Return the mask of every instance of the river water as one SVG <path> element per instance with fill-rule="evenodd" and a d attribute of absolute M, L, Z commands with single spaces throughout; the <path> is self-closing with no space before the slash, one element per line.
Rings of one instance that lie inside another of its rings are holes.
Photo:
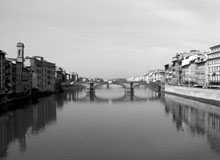
<path fill-rule="evenodd" d="M 215 106 L 206 104 L 191 100 L 165 94 L 160 94 L 147 88 L 141 88 L 135 89 L 134 94 L 125 94 L 124 90 L 120 88 L 113 88 L 107 89 L 103 88 L 96 90 L 95 94 L 87 94 L 84 90 L 78 91 L 70 90 L 62 93 L 42 98 L 22 105 L 18 104 L 9 107 L 0 113 L 0 159 L 13 160 L 99 160 L 191 160 L 220 160 L 220 108 Z"/>

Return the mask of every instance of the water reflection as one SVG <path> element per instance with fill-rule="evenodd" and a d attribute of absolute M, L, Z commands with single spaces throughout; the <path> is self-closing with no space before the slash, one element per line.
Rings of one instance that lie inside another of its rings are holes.
<path fill-rule="evenodd" d="M 28 106 L 24 108 L 19 109 L 10 111 L 3 113 L 0 117 L 0 157 L 6 157 L 7 155 L 8 150 L 9 146 L 12 142 L 18 142 L 20 151 L 26 151 L 27 146 L 26 139 L 27 134 L 37 134 L 41 132 L 43 130 L 49 125 L 56 121 L 56 109 L 54 96 L 50 96 L 50 97 L 40 99 L 37 104 Z"/>
<path fill-rule="evenodd" d="M 123 91 L 125 90 L 117 89 L 112 90 L 110 89 L 103 89 L 98 90 L 95 92 L 87 92 L 84 90 L 77 90 L 79 91 L 70 90 L 63 93 L 61 94 L 63 95 L 57 95 L 59 96 L 58 99 L 60 99 L 58 106 L 61 106 L 68 102 L 72 101 L 81 102 L 90 102 L 103 103 L 107 103 L 110 101 L 114 103 L 120 102 L 141 101 L 152 101 L 160 99 L 160 93 L 147 88 L 148 89 L 137 89 L 132 93 Z M 110 90 L 111 93 L 110 94 L 106 91 Z M 142 91 L 145 90 L 145 92 Z"/>
<path fill-rule="evenodd" d="M 177 131 L 189 132 L 191 134 L 195 136 L 204 136 L 206 137 L 211 149 L 220 153 L 220 108 L 212 105 L 206 104 L 183 98 L 165 94 L 165 111 L 167 114 L 172 116 L 173 123 L 175 124 Z"/>
<path fill-rule="evenodd" d="M 151 90 L 141 88 L 135 90 L 134 94 L 130 94 L 117 90 L 112 90 L 108 93 L 107 89 L 99 90 L 94 94 L 87 94 L 84 90 L 78 91 L 70 90 L 62 93 L 40 99 L 33 104 L 33 101 L 22 108 L 1 113 L 0 118 L 0 158 L 16 159 L 61 159 L 68 155 L 72 159 L 97 159 L 97 154 L 101 157 L 112 159 L 111 155 L 117 155 L 122 154 L 122 159 L 188 159 L 193 153 L 197 159 L 202 159 L 204 155 L 212 156 L 213 159 L 219 159 L 220 151 L 220 108 L 191 100 L 165 94 L 160 94 Z M 109 107 L 108 102 L 115 103 L 115 107 Z M 34 148 L 40 153 L 37 158 Z M 57 143 L 61 147 L 55 147 Z M 55 124 L 52 128 L 50 124 Z M 204 152 L 200 154 L 202 148 Z M 186 141 L 187 145 L 181 145 L 185 143 Z M 211 153 L 208 148 L 212 149 Z"/>

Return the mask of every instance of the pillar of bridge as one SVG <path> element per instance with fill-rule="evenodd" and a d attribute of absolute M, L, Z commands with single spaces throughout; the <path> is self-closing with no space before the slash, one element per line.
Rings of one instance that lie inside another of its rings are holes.
<path fill-rule="evenodd" d="M 133 101 L 134 97 L 134 91 L 129 89 L 127 89 L 126 93 L 125 93 L 127 97 L 128 97 L 130 101 Z"/>
<path fill-rule="evenodd" d="M 89 82 L 89 87 L 87 89 L 87 96 L 89 97 L 90 101 L 94 101 L 95 91 L 94 84 L 92 81 L 90 84 Z"/>
<path fill-rule="evenodd" d="M 94 91 L 94 83 L 92 81 L 89 85 L 89 87 L 90 91 Z"/>
<path fill-rule="evenodd" d="M 131 82 L 126 89 L 126 94 L 133 94 L 134 92 L 134 86 L 133 82 Z"/>
<path fill-rule="evenodd" d="M 134 92 L 131 92 L 130 95 L 130 100 L 133 101 L 134 97 Z"/>
<path fill-rule="evenodd" d="M 93 94 L 95 93 L 95 89 L 94 84 L 92 81 L 91 84 L 90 82 L 87 88 L 87 93 L 88 95 Z"/>
<path fill-rule="evenodd" d="M 94 101 L 95 93 L 93 90 L 92 92 L 90 92 L 89 98 L 90 96 L 90 101 Z"/>

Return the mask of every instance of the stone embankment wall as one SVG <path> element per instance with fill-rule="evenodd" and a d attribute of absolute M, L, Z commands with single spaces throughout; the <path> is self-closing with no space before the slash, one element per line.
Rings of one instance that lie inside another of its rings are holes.
<path fill-rule="evenodd" d="M 216 89 L 211 89 L 195 88 L 188 87 L 176 86 L 165 85 L 165 87 L 164 91 L 167 93 L 178 95 L 189 98 L 199 100 L 206 102 L 208 100 L 207 102 L 212 101 L 218 101 L 215 103 L 219 103 L 220 105 L 220 90 Z"/>

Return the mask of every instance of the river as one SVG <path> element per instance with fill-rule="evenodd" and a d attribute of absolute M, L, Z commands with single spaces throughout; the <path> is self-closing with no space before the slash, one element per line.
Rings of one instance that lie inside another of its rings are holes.
<path fill-rule="evenodd" d="M 191 100 L 165 94 L 160 94 L 148 88 L 141 88 L 135 89 L 134 94 L 127 93 L 127 95 L 122 88 L 101 88 L 96 90 L 95 94 L 87 94 L 84 90 L 78 91 L 71 90 L 60 93 L 22 104 L 15 104 L 0 112 L 0 159 L 11 160 L 88 160 L 173 160 L 220 160 L 220 108 L 216 106 L 206 104 Z"/>

